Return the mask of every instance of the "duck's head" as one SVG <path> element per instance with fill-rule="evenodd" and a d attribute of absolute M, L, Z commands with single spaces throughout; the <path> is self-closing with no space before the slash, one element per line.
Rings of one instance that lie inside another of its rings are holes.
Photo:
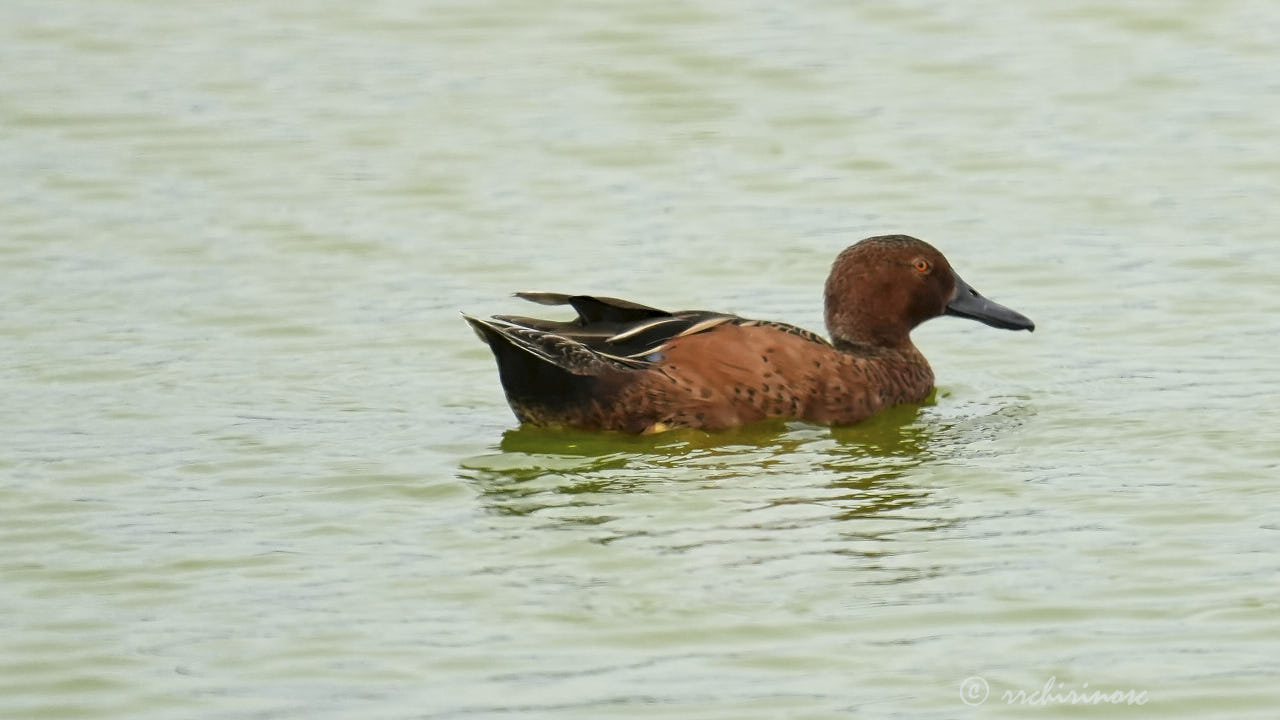
<path fill-rule="evenodd" d="M 834 343 L 894 347 L 907 343 L 910 331 L 924 321 L 945 314 L 974 319 L 994 327 L 1013 330 L 1034 330 L 1034 323 L 1025 316 L 983 297 L 956 274 L 944 256 L 932 246 L 918 239 L 903 235 L 889 235 L 869 238 L 847 248 L 836 259 L 825 286 L 825 320 Z"/>

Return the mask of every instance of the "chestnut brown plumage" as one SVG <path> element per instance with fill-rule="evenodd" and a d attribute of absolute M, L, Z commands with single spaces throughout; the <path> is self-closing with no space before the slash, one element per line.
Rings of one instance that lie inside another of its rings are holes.
<path fill-rule="evenodd" d="M 927 361 L 910 340 L 910 331 L 924 321 L 945 314 L 967 317 L 999 328 L 1034 330 L 1031 320 L 978 294 L 954 272 L 945 257 L 929 244 L 905 235 L 869 237 L 839 254 L 825 285 L 825 318 L 830 340 L 796 326 L 708 311 L 667 311 L 615 298 L 551 293 L 517 293 L 518 297 L 545 305 L 570 305 L 578 316 L 569 322 L 500 315 L 488 320 L 464 316 L 494 353 L 509 404 L 522 423 L 639 433 L 686 427 L 718 430 L 773 417 L 790 417 L 831 424 L 855 423 L 890 405 L 923 401 L 933 388 L 934 375 Z"/>

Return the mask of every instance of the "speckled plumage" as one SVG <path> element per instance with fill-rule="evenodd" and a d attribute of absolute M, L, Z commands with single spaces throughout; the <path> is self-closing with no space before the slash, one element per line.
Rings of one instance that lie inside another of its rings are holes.
<path fill-rule="evenodd" d="M 946 313 L 969 317 L 1005 329 L 1034 329 L 1029 319 L 979 296 L 953 272 L 940 252 L 916 238 L 898 235 L 868 238 L 839 254 L 826 284 L 826 321 L 832 340 L 791 325 L 708 311 L 669 312 L 615 298 L 549 293 L 518 293 L 522 298 L 545 305 L 572 305 L 579 317 L 566 322 L 511 316 L 467 320 L 494 353 L 509 403 L 521 423 L 641 433 L 687 426 L 715 431 L 772 417 L 790 417 L 831 424 L 855 423 L 891 405 L 923 401 L 933 388 L 934 376 L 929 364 L 910 340 L 909 331 L 924 320 Z"/>

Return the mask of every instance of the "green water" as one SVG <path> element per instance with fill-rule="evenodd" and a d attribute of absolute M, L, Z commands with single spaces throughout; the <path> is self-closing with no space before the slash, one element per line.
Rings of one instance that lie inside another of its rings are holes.
<path fill-rule="evenodd" d="M 1280 7 L 1270 2 L 749 4 L 452 2 L 184 3 L 7 0 L 0 8 L 0 694 L 0 716 L 16 718 L 660 718 L 1273 717 L 1280 702 L 1280 399 L 1277 128 Z M 488 353 L 457 315 L 523 311 L 513 289 L 599 292 L 672 308 L 711 308 L 821 328 L 821 284 L 833 255 L 857 238 L 905 232 L 935 243 L 974 287 L 1036 320 L 1033 336 L 940 318 L 915 333 L 940 380 L 935 400 L 844 429 L 781 422 L 716 436 L 677 433 L 641 438 L 515 429 Z M 1049 682 L 1053 691 L 1134 691 L 1145 705 L 1017 704 Z M 963 702 L 961 684 L 977 676 L 990 694 L 977 708 Z"/>

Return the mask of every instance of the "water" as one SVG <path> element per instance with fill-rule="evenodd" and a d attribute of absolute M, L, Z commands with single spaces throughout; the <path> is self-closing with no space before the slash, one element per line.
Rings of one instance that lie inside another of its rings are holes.
<path fill-rule="evenodd" d="M 1279 700 L 1280 372 L 1270 350 L 1280 330 L 1280 272 L 1273 261 L 1280 162 L 1275 136 L 1280 8 L 1269 2 L 898 3 L 879 7 L 648 3 L 157 3 L 8 1 L 0 15 L 0 509 L 0 714 L 13 718 L 916 717 L 1272 717 Z M 517 312 L 516 288 L 603 292 L 671 308 L 708 307 L 821 328 L 820 286 L 834 253 L 859 237 L 906 231 L 936 243 L 975 287 L 1035 319 L 1034 336 L 940 318 L 915 333 L 940 378 L 936 399 L 842 429 L 781 422 L 718 436 L 684 433 L 637 438 L 515 429 L 489 356 L 456 313 Z M 1021 705 L 1048 682 L 1053 693 L 1130 690 L 1145 706 Z M 962 702 L 961 684 L 976 675 L 990 694 L 977 710 Z"/>

